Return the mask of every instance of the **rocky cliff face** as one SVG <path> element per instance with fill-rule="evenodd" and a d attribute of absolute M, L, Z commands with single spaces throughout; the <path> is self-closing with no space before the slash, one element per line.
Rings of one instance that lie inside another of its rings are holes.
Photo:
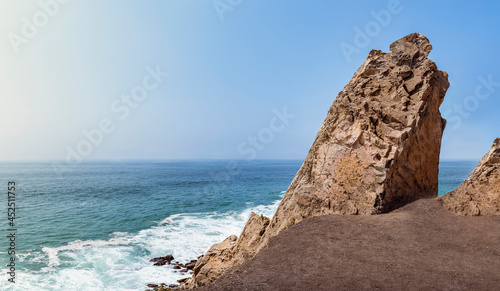
<path fill-rule="evenodd" d="M 391 44 L 389 53 L 373 50 L 332 104 L 309 152 L 301 168 L 293 180 L 272 220 L 253 213 L 239 238 L 223 248 L 218 247 L 215 254 L 212 246 L 208 259 L 199 261 L 192 279 L 185 286 L 190 287 L 211 283 L 228 268 L 252 256 L 267 245 L 270 237 L 274 236 L 305 218 L 328 214 L 376 214 L 386 212 L 420 198 L 437 197 L 438 185 L 438 167 L 441 139 L 445 124 L 440 114 L 439 109 L 449 85 L 446 72 L 439 71 L 434 62 L 427 58 L 432 47 L 426 37 L 418 33 L 413 33 Z"/>
<path fill-rule="evenodd" d="M 438 198 L 442 203 L 443 207 L 448 210 L 457 214 L 466 215 L 500 215 L 500 138 L 496 138 L 491 148 L 482 159 L 478 165 L 466 180 L 456 189 Z"/>

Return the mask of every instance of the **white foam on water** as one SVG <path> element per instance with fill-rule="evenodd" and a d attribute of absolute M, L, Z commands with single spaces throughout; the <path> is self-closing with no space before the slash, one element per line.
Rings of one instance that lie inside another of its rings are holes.
<path fill-rule="evenodd" d="M 19 254 L 22 261 L 43 265 L 40 271 L 26 271 L 16 270 L 16 284 L 10 283 L 6 280 L 0 280 L 0 290 L 38 290 L 42 291 L 63 290 L 100 290 L 145 290 L 148 283 L 159 283 L 174 284 L 180 279 L 191 275 L 177 273 L 171 265 L 155 266 L 148 260 L 154 257 L 172 254 L 176 261 L 184 263 L 205 253 L 212 244 L 220 242 L 230 235 L 240 233 L 252 211 L 272 217 L 278 206 L 280 201 L 276 200 L 272 205 L 261 205 L 248 208 L 241 212 L 174 214 L 160 221 L 157 225 L 134 234 L 122 232 L 114 232 L 109 240 L 102 240 L 74 241 L 59 247 L 45 247 L 40 251 L 31 251 L 26 254 Z M 4 273 L 8 271 L 3 267 Z"/>
<path fill-rule="evenodd" d="M 82 250 L 85 248 L 94 247 L 115 246 L 122 245 L 126 245 L 131 242 L 122 239 L 112 238 L 106 241 L 102 240 L 98 240 L 94 241 L 95 240 L 84 241 L 78 240 L 71 242 L 64 246 L 54 248 L 46 247 L 42 248 L 42 251 L 46 253 L 49 259 L 48 266 L 51 267 L 57 267 L 60 263 L 58 253 L 65 251 L 73 251 Z"/>
<path fill-rule="evenodd" d="M 173 215 L 172 215 L 166 218 L 158 224 L 160 225 L 169 224 L 173 223 L 173 219 L 180 216 L 181 215 L 183 214 L 175 214 Z"/>

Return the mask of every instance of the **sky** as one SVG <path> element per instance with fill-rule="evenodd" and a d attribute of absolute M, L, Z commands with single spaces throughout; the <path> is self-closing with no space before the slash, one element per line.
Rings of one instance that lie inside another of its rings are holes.
<path fill-rule="evenodd" d="M 479 160 L 487 151 L 496 137 L 500 136 L 500 75 L 499 56 L 500 4 L 496 1 L 418 1 L 414 0 L 368 1 L 228 0 L 163 0 L 159 1 L 101 0 L 18 0 L 0 1 L 0 161 L 58 160 L 73 164 L 82 160 L 179 159 L 304 159 L 333 101 L 365 59 L 371 48 L 388 52 L 392 42 L 410 33 L 420 32 L 430 40 L 434 50 L 428 55 L 440 69 L 448 72 L 451 85 L 441 107 L 442 115 L 448 120 L 441 151 L 441 160 Z"/>

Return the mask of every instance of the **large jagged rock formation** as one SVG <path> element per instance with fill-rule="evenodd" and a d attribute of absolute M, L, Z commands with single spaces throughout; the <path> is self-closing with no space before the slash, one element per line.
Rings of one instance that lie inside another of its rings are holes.
<path fill-rule="evenodd" d="M 420 198 L 437 197 L 438 185 L 438 168 L 441 139 L 445 124 L 440 114 L 439 109 L 449 85 L 446 72 L 439 71 L 434 62 L 427 58 L 432 47 L 426 37 L 418 33 L 413 33 L 391 44 L 389 54 L 374 49 L 334 101 L 301 168 L 293 180 L 272 220 L 253 213 L 239 238 L 222 248 L 211 249 L 206 260 L 200 260 L 191 279 L 186 284 L 187 288 L 211 283 L 228 268 L 253 256 L 268 244 L 268 239 L 307 217 L 329 214 L 376 214 L 386 212 Z"/>
<path fill-rule="evenodd" d="M 482 159 L 478 165 L 466 180 L 456 189 L 438 198 L 442 203 L 443 207 L 448 210 L 457 214 L 466 215 L 500 215 L 500 138 L 496 138 L 491 148 Z"/>

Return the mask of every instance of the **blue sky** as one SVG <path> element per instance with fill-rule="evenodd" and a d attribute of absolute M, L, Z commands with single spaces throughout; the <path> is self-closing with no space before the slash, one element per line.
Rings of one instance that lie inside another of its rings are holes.
<path fill-rule="evenodd" d="M 157 1 L 89 0 L 85 1 L 23 0 L 0 2 L 0 160 L 55 160 L 74 159 L 77 154 L 84 160 L 103 159 L 196 159 L 211 158 L 304 159 L 330 105 L 372 49 L 388 50 L 392 42 L 412 32 L 419 32 L 428 37 L 434 48 L 429 56 L 441 69 L 448 72 L 451 85 L 441 109 L 443 116 L 449 120 L 441 153 L 442 159 L 480 159 L 500 132 L 500 84 L 498 3 L 494 1 L 342 1 L 297 1 L 283 0 Z M 356 50 L 346 58 L 341 43 L 351 45 Z M 355 40 L 359 31 L 367 35 L 362 42 Z M 141 101 L 130 100 L 132 94 Z"/>

